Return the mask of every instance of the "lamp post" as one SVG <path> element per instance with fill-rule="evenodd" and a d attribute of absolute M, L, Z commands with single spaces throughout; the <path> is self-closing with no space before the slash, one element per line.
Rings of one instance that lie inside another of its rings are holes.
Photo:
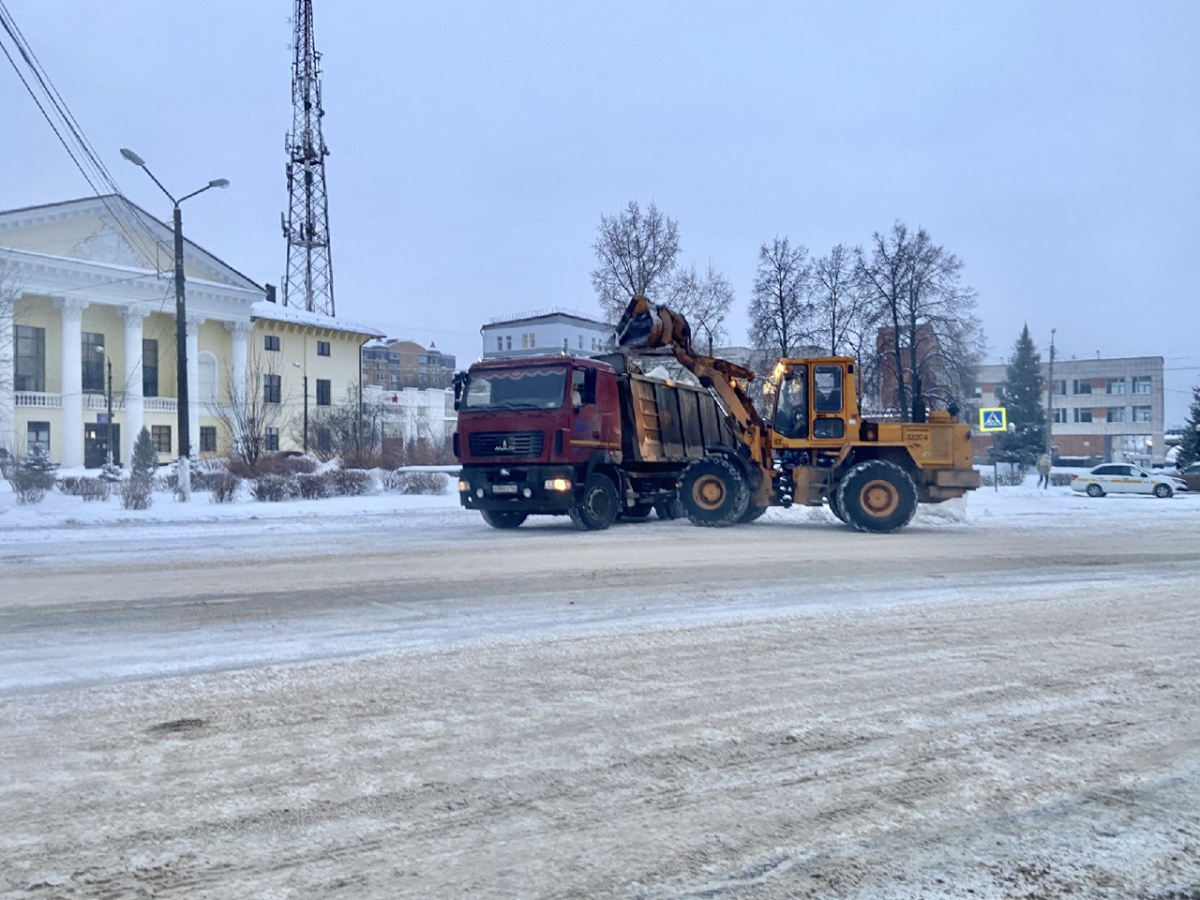
<path fill-rule="evenodd" d="M 1054 384 L 1053 375 L 1055 356 L 1055 340 L 1056 328 L 1051 328 L 1051 341 L 1049 357 L 1048 378 L 1047 420 L 1046 439 L 1046 451 L 1047 455 L 1053 455 L 1053 420 Z"/>
<path fill-rule="evenodd" d="M 103 346 L 95 348 L 104 356 L 107 367 L 107 379 L 106 404 L 107 408 L 106 429 L 106 461 L 109 466 L 113 465 L 114 459 L 112 448 L 113 393 L 112 388 L 112 365 L 111 358 Z"/>
<path fill-rule="evenodd" d="M 124 158 L 142 169 L 168 198 L 173 203 L 174 269 L 176 304 L 177 380 L 177 423 L 179 462 L 178 481 L 180 498 L 186 500 L 190 495 L 190 473 L 189 468 L 190 450 L 189 401 L 187 379 L 187 334 L 182 222 L 180 206 L 182 202 L 211 188 L 226 188 L 230 182 L 226 179 L 214 179 L 202 188 L 176 199 L 151 172 L 143 159 L 130 149 L 122 148 L 120 152 Z"/>

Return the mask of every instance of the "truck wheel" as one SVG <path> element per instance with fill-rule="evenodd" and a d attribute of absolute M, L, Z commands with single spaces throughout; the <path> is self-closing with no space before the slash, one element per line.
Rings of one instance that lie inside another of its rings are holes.
<path fill-rule="evenodd" d="M 616 518 L 619 507 L 619 495 L 611 479 L 601 474 L 591 474 L 585 483 L 580 501 L 569 509 L 569 516 L 579 530 L 602 530 L 608 528 Z"/>
<path fill-rule="evenodd" d="M 745 513 L 739 518 L 739 523 L 743 524 L 753 522 L 766 513 L 767 507 L 749 505 Z"/>
<path fill-rule="evenodd" d="M 685 515 L 683 508 L 677 495 L 673 495 L 668 499 L 660 499 L 654 503 L 654 509 L 658 518 L 665 521 L 681 518 Z"/>
<path fill-rule="evenodd" d="M 520 526 L 527 518 L 527 513 L 522 512 L 506 511 L 480 510 L 484 520 L 491 526 L 498 529 L 514 529 Z"/>
<path fill-rule="evenodd" d="M 838 484 L 838 505 L 847 523 L 858 530 L 880 533 L 895 531 L 907 525 L 915 513 L 917 505 L 917 491 L 911 476 L 897 464 L 883 460 L 869 460 L 853 467 Z"/>
<path fill-rule="evenodd" d="M 730 461 L 717 457 L 709 457 L 696 460 L 689 464 L 682 474 L 679 486 L 679 497 L 688 518 L 695 525 L 711 527 L 722 527 L 736 524 L 746 511 L 749 498 L 748 486 L 740 471 Z"/>
<path fill-rule="evenodd" d="M 845 523 L 846 519 L 838 500 L 838 492 L 836 487 L 828 493 L 827 500 L 829 509 L 834 516 L 840 521 Z"/>

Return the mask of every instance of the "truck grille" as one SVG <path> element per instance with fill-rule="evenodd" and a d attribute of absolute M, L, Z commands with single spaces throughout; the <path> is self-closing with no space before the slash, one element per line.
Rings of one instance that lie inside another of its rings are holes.
<path fill-rule="evenodd" d="M 526 432 L 485 432 L 470 434 L 469 439 L 470 454 L 474 457 L 537 457 L 542 453 L 544 437 L 543 432 L 530 431 Z"/>

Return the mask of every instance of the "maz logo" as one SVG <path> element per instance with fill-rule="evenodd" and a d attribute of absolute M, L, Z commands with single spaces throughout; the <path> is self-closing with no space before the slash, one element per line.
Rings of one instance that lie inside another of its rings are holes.
<path fill-rule="evenodd" d="M 514 452 L 514 448 L 508 444 L 507 440 L 503 440 L 495 446 L 493 452 L 499 453 L 502 452 Z"/>

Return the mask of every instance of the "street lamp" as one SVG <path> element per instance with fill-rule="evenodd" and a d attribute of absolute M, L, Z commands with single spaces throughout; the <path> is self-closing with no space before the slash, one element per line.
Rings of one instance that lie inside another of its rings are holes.
<path fill-rule="evenodd" d="M 112 386 L 112 363 L 111 358 L 105 351 L 104 346 L 100 346 L 95 349 L 103 355 L 107 366 L 107 408 L 106 431 L 106 461 L 109 466 L 113 465 L 114 459 L 112 444 L 113 395 Z"/>
<path fill-rule="evenodd" d="M 214 179 L 202 188 L 176 199 L 151 172 L 142 158 L 131 150 L 123 148 L 119 151 L 123 157 L 144 171 L 173 204 L 174 257 L 174 270 L 176 301 L 177 378 L 177 418 L 179 465 L 178 480 L 181 499 L 187 500 L 190 495 L 190 439 L 189 402 L 187 382 L 186 315 L 182 222 L 180 206 L 182 202 L 211 188 L 226 188 L 230 182 L 226 179 Z"/>

